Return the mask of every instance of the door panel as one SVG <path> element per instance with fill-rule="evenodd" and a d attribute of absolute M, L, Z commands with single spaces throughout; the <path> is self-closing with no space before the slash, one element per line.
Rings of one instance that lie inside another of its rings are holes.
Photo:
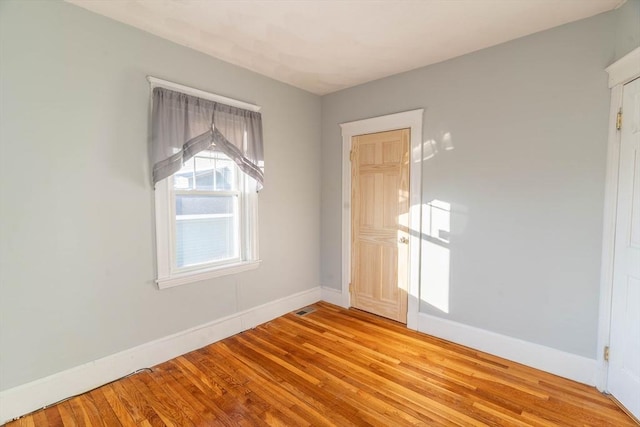
<path fill-rule="evenodd" d="M 354 307 L 405 323 L 407 306 L 408 232 L 405 222 L 409 209 L 409 129 L 358 136 L 352 139 L 352 249 L 351 300 Z"/>
<path fill-rule="evenodd" d="M 624 86 L 623 93 L 623 106 L 624 120 L 621 130 L 621 137 L 614 263 L 614 274 L 612 294 L 612 307 L 608 390 L 632 413 L 640 419 L 640 78 Z"/>

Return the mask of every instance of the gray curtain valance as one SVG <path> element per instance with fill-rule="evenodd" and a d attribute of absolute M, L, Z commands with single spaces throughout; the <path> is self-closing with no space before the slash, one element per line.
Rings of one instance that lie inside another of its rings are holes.
<path fill-rule="evenodd" d="M 152 148 L 153 180 L 154 184 L 178 171 L 186 161 L 201 151 L 209 149 L 222 152 L 237 163 L 240 170 L 256 180 L 259 191 L 263 185 L 263 147 L 261 114 L 159 87 L 153 88 L 152 132 Z"/>

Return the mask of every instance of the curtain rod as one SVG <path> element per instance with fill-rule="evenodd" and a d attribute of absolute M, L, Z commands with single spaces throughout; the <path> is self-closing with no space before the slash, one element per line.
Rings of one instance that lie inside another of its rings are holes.
<path fill-rule="evenodd" d="M 260 111 L 261 107 L 257 105 L 252 104 L 226 97 L 220 95 L 214 94 L 198 89 L 172 82 L 151 76 L 146 76 L 152 88 L 156 87 L 160 87 L 181 92 L 186 94 L 236 107 L 256 112 Z"/>

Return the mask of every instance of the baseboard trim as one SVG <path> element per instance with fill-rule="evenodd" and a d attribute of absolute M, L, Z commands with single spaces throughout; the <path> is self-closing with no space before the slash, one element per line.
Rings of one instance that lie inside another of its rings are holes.
<path fill-rule="evenodd" d="M 153 366 L 274 319 L 294 310 L 321 300 L 321 288 L 318 286 L 208 323 L 78 366 L 11 389 L 0 392 L 0 425 L 13 419 L 68 397 L 82 393 L 143 368 Z"/>
<path fill-rule="evenodd" d="M 321 298 L 322 300 L 335 305 L 340 306 L 344 308 L 349 308 L 346 304 L 344 296 L 341 291 L 333 288 L 322 286 L 321 289 Z"/>
<path fill-rule="evenodd" d="M 597 361 L 592 359 L 511 337 L 419 312 L 418 331 L 488 353 L 538 369 L 591 386 L 595 385 L 597 369 Z"/>

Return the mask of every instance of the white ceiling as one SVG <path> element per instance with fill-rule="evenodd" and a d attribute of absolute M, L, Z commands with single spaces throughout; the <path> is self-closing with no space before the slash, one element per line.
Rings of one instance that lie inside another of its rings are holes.
<path fill-rule="evenodd" d="M 236 1 L 222 0 L 67 0 L 71 3 L 229 62 L 317 94 L 324 94 L 387 76 L 435 63 L 543 30 L 611 10 L 623 4 L 626 0 L 303 0 Z"/>

